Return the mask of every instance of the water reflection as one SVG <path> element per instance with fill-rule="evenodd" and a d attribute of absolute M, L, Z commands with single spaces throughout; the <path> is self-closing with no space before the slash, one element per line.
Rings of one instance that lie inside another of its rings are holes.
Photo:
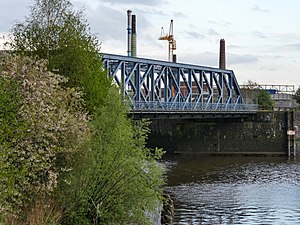
<path fill-rule="evenodd" d="M 217 157 L 183 158 L 177 158 L 167 159 L 164 163 L 168 169 L 167 177 L 168 183 L 167 191 L 170 193 L 174 200 L 175 208 L 175 224 L 300 224 L 300 162 L 290 162 L 284 158 L 274 157 L 267 158 L 261 157 Z"/>

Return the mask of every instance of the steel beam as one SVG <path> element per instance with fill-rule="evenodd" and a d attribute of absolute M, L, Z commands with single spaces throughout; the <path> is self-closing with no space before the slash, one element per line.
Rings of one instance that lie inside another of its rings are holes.
<path fill-rule="evenodd" d="M 253 111 L 257 110 L 257 105 L 253 105 L 245 104 L 237 81 L 233 71 L 201 66 L 147 59 L 108 54 L 102 54 L 102 58 L 105 66 L 108 71 L 108 76 L 112 77 L 114 82 L 119 86 L 126 99 L 131 105 L 133 111 L 178 111 L 222 111 L 226 112 L 233 111 Z"/>

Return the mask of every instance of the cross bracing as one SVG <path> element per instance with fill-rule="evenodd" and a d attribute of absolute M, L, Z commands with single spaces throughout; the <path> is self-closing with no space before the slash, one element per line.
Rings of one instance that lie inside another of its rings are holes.
<path fill-rule="evenodd" d="M 258 106 L 245 104 L 241 92 L 233 71 L 207 67 L 185 64 L 123 56 L 108 54 L 102 54 L 104 64 L 108 72 L 108 76 L 113 78 L 113 81 L 118 85 L 131 106 L 133 111 L 143 110 L 144 111 L 255 111 Z"/>

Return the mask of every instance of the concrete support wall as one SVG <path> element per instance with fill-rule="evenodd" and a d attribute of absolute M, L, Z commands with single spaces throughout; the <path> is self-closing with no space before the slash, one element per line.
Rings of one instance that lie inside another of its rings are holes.
<path fill-rule="evenodd" d="M 152 120 L 151 131 L 148 142 L 148 147 L 161 147 L 169 153 L 194 154 L 252 154 L 275 155 L 287 155 L 287 131 L 291 123 L 300 127 L 300 112 L 295 112 L 294 114 L 286 112 L 260 112 L 256 115 L 243 121 L 239 120 L 212 119 L 208 120 L 194 119 L 158 119 Z M 293 121 L 291 121 L 291 115 L 293 115 Z"/>

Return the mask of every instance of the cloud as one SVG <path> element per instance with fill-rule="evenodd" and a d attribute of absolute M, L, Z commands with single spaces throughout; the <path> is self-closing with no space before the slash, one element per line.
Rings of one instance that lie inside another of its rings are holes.
<path fill-rule="evenodd" d="M 227 48 L 230 49 L 244 49 L 245 47 L 246 46 L 236 45 L 228 45 Z"/>
<path fill-rule="evenodd" d="M 244 64 L 253 64 L 257 62 L 258 62 L 258 57 L 253 55 L 240 55 L 232 54 L 228 54 L 227 58 L 229 59 L 227 61 L 229 65 Z"/>
<path fill-rule="evenodd" d="M 183 31 L 183 35 L 188 39 L 192 38 L 193 39 L 209 40 L 209 37 L 212 36 L 220 36 L 220 34 L 213 29 L 209 29 L 206 31 L 202 33 L 197 31 L 200 30 L 196 28 L 196 26 L 190 24 L 189 27 L 190 27 L 189 30 L 185 30 Z"/>
<path fill-rule="evenodd" d="M 211 36 L 220 36 L 220 34 L 213 29 L 209 29 L 207 32 L 208 35 Z"/>
<path fill-rule="evenodd" d="M 244 45 L 229 45 L 228 48 L 232 49 L 232 52 L 242 54 L 246 54 L 259 56 L 259 61 L 263 61 L 267 59 L 265 58 L 260 58 L 262 57 L 266 57 L 269 59 L 273 58 L 274 59 L 278 59 L 295 56 L 298 55 L 299 58 L 300 48 L 300 43 L 298 42 L 289 44 L 274 42 L 268 37 L 269 38 L 264 41 L 259 41 L 258 43 L 254 44 L 250 42 Z M 293 52 L 293 54 L 290 53 Z"/>
<path fill-rule="evenodd" d="M 180 62 L 197 65 L 213 67 L 218 67 L 219 65 L 219 55 L 218 53 L 210 52 L 206 51 L 208 52 L 196 53 L 189 53 L 191 54 L 184 53 L 180 54 L 179 61 Z M 227 56 L 226 62 L 229 67 L 233 65 L 244 64 L 242 65 L 249 64 L 253 65 L 258 61 L 258 57 L 253 55 L 243 55 L 231 54 L 227 54 L 226 58 Z"/>
<path fill-rule="evenodd" d="M 150 7 L 144 8 L 146 7 L 140 7 L 142 8 L 137 8 L 133 11 L 137 14 L 144 15 L 149 15 L 164 16 L 174 18 L 185 18 L 187 17 L 184 13 L 180 12 L 167 13 L 167 12 L 160 10 L 154 7 Z"/>
<path fill-rule="evenodd" d="M 32 3 L 28 0 L 15 0 L 13 1 L 1 1 L 1 5 L 0 22 L 0 31 L 5 32 L 9 31 L 12 27 L 17 21 L 24 21 L 24 15 L 27 15 L 29 10 L 28 9 L 29 3 Z"/>
<path fill-rule="evenodd" d="M 179 61 L 185 63 L 197 65 L 204 66 L 214 67 L 218 67 L 218 54 L 210 52 L 205 52 L 201 53 L 194 53 L 186 54 L 188 53 L 182 54 L 180 54 Z"/>
<path fill-rule="evenodd" d="M 261 49 L 263 49 L 263 52 L 268 53 L 270 53 L 275 54 L 273 53 L 280 54 L 286 54 L 291 55 L 288 53 L 292 52 L 296 52 L 292 54 L 294 55 L 292 56 L 297 56 L 295 55 L 296 53 L 298 58 L 299 57 L 300 49 L 300 42 L 293 42 L 295 43 L 290 43 L 284 44 L 286 43 L 281 44 L 267 45 L 261 46 Z"/>
<path fill-rule="evenodd" d="M 286 44 L 282 46 L 283 50 L 294 51 L 300 51 L 300 43 L 294 43 L 292 44 Z"/>
<path fill-rule="evenodd" d="M 194 31 L 184 31 L 184 35 L 188 38 L 200 39 L 204 40 L 202 39 L 206 39 L 206 36 L 198 32 Z"/>
<path fill-rule="evenodd" d="M 180 12 L 174 12 L 173 15 L 173 17 L 177 18 L 176 17 L 186 18 L 187 17 L 184 13 Z"/>
<path fill-rule="evenodd" d="M 263 13 L 267 13 L 271 10 L 268 9 L 265 9 L 261 8 L 257 5 L 254 5 L 252 9 L 254 11 L 255 11 Z"/>
<path fill-rule="evenodd" d="M 208 20 L 208 23 L 219 26 L 223 27 L 226 26 L 224 27 L 228 27 L 232 24 L 231 23 L 226 21 L 220 22 L 215 21 L 211 20 Z"/>
<path fill-rule="evenodd" d="M 258 38 L 262 38 L 263 39 L 267 37 L 262 33 L 258 31 L 254 31 L 250 34 L 253 36 Z"/>
<path fill-rule="evenodd" d="M 300 37 L 300 32 L 296 32 L 297 31 L 293 32 L 289 32 L 275 33 L 270 33 L 268 36 L 272 38 L 275 42 L 280 43 L 286 44 L 287 43 L 299 43 Z"/>
<path fill-rule="evenodd" d="M 125 0 L 127 1 L 121 0 L 102 0 L 102 2 L 106 2 L 112 4 L 119 4 L 126 5 L 130 4 L 139 5 L 147 5 L 151 6 L 163 4 L 167 3 L 166 1 L 160 0 Z"/>
<path fill-rule="evenodd" d="M 100 40 L 102 41 L 115 39 L 119 40 L 123 38 L 123 35 L 125 38 L 126 32 L 126 12 L 122 12 L 109 7 L 103 6 L 99 6 L 98 10 L 93 11 L 89 11 L 87 18 L 92 29 L 92 32 L 98 34 Z M 97 13 L 101 11 L 101 14 Z"/>
<path fill-rule="evenodd" d="M 134 10 L 134 14 L 141 15 L 151 15 L 166 16 L 170 16 L 170 14 L 168 14 L 163 11 L 159 10 L 155 8 L 146 8 L 148 9 L 142 8 L 138 8 Z"/>
<path fill-rule="evenodd" d="M 99 40 L 103 42 L 110 41 L 110 42 L 115 40 L 118 41 L 126 42 L 127 34 L 127 13 L 125 9 L 124 11 L 121 9 L 106 5 L 99 5 L 96 9 L 90 5 L 88 9 L 87 16 L 87 20 L 92 28 L 92 32 L 98 34 Z M 147 35 L 149 31 L 153 29 L 153 26 L 141 10 L 137 9 L 134 14 L 138 15 L 137 16 L 137 32 L 138 38 L 143 40 L 147 39 Z M 160 33 L 160 28 L 157 28 L 157 37 Z M 155 11 L 150 11 L 150 13 L 159 13 Z"/>

